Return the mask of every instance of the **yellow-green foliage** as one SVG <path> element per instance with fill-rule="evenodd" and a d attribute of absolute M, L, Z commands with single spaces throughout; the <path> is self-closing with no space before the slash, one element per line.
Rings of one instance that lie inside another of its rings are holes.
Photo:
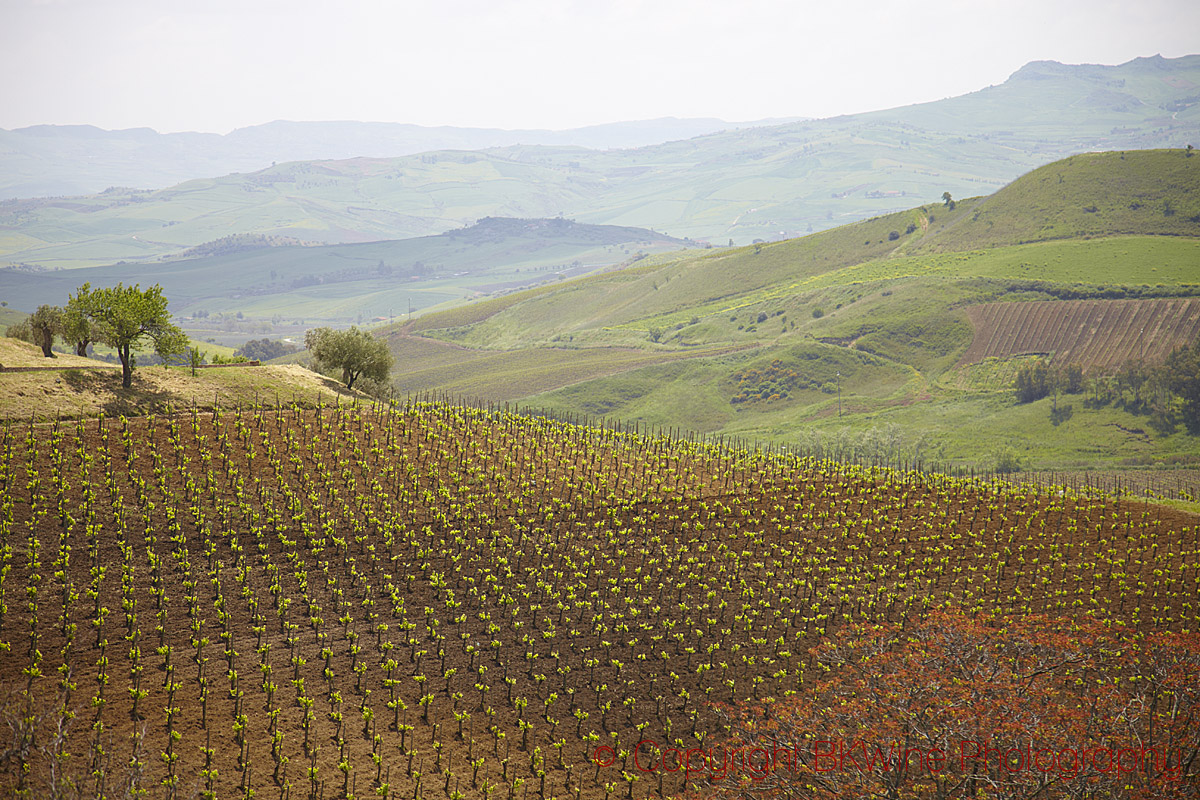
<path fill-rule="evenodd" d="M 806 387 L 818 388 L 818 384 L 786 366 L 777 358 L 764 368 L 749 368 L 738 371 L 733 377 L 737 384 L 737 392 L 730 402 L 734 404 L 753 402 L 771 402 L 788 398 L 794 389 Z"/>

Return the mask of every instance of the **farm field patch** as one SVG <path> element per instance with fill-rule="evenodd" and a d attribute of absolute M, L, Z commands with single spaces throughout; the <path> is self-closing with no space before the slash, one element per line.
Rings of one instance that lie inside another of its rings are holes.
<path fill-rule="evenodd" d="M 1053 355 L 1055 362 L 1108 371 L 1116 369 L 1130 359 L 1160 363 L 1176 348 L 1190 343 L 1200 336 L 1200 299 L 1157 298 L 1141 300 L 1087 300 L 984 303 L 968 307 L 966 312 L 975 328 L 972 344 L 962 357 L 959 364 L 974 364 L 985 359 L 1034 354 Z"/>

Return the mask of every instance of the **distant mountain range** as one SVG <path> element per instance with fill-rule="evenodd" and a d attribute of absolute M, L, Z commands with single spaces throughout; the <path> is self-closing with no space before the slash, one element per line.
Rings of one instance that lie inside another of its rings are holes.
<path fill-rule="evenodd" d="M 161 134 L 149 128 L 105 130 L 89 125 L 41 125 L 12 130 L 0 130 L 0 199 L 94 194 L 111 187 L 160 189 L 186 180 L 262 170 L 279 162 L 401 156 L 437 150 L 475 150 L 519 144 L 582 147 L 600 149 L 640 147 L 722 131 L 784 123 L 798 118 L 733 123 L 713 118 L 668 118 L 612 123 L 562 131 L 538 130 L 511 130 L 349 121 L 303 122 L 281 121 L 238 129 L 226 135 L 193 132 Z"/>
<path fill-rule="evenodd" d="M 642 227 L 681 238 L 740 244 L 789 238 L 940 199 L 945 191 L 957 198 L 988 194 L 1038 166 L 1079 152 L 1200 146 L 1200 54 L 1171 59 L 1154 56 L 1112 66 L 1032 62 L 998 85 L 955 98 L 878 112 L 714 133 L 645 147 L 605 150 L 538 144 L 421 153 L 398 157 L 286 162 L 251 173 L 193 180 L 156 191 L 112 190 L 84 197 L 17 199 L 0 202 L 0 263 L 42 268 L 95 266 L 123 262 L 151 264 L 201 244 L 241 233 L 283 237 L 309 242 L 346 243 L 425 236 L 468 225 L 483 217 L 545 218 L 568 217 L 583 223 Z M 287 124 L 254 134 L 287 141 Z M 330 147 L 338 140 L 337 123 L 330 123 Z M 279 144 L 262 149 L 277 156 L 286 149 Z"/>

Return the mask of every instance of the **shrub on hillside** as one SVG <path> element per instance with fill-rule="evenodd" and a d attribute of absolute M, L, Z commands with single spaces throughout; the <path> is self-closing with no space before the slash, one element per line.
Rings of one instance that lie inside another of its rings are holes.
<path fill-rule="evenodd" d="M 5 337 L 16 339 L 30 343 L 34 343 L 34 339 L 32 330 L 29 325 L 27 318 L 25 320 L 7 327 Z"/>
<path fill-rule="evenodd" d="M 1019 454 L 1011 447 L 1004 447 L 996 452 L 993 464 L 993 471 L 999 474 L 1009 474 L 1022 471 L 1023 465 Z"/>
<path fill-rule="evenodd" d="M 1031 364 L 1022 365 L 1017 372 L 1015 380 L 1015 387 L 1018 403 L 1029 403 L 1045 397 L 1050 393 L 1050 379 L 1049 372 L 1044 362 L 1039 360 Z"/>

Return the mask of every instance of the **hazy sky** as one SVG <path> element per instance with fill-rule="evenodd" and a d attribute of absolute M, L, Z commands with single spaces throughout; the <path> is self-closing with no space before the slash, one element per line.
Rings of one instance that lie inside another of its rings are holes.
<path fill-rule="evenodd" d="M 613 121 L 662 117 L 718 117 L 729 121 L 788 116 L 830 116 L 940 99 L 999 83 L 1031 59 L 1113 64 L 1157 53 L 1170 57 L 1200 52 L 1200 3 L 1193 0 L 983 0 L 949 3 L 822 0 L 428 0 L 186 0 L 0 0 L 0 128 L 45 123 L 87 123 L 106 128 L 151 127 L 161 131 L 197 130 L 219 132 L 278 119 L 321 120 L 345 119 L 509 128 L 566 128 Z"/>

